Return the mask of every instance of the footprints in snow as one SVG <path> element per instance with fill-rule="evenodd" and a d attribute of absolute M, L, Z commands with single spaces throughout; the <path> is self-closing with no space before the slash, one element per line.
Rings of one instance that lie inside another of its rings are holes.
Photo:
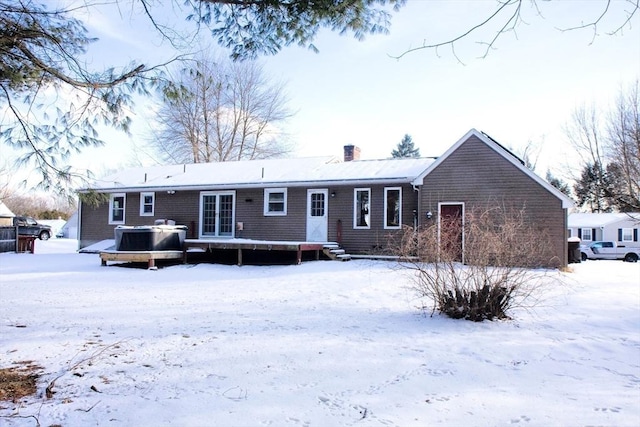
<path fill-rule="evenodd" d="M 599 412 L 609 412 L 618 413 L 622 411 L 622 408 L 618 407 L 613 407 L 611 408 L 594 408 L 594 411 Z"/>

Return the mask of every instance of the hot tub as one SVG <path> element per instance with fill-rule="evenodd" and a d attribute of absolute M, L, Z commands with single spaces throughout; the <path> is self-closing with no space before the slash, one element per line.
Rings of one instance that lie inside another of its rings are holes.
<path fill-rule="evenodd" d="M 182 250 L 184 241 L 186 235 L 187 227 L 178 225 L 154 225 L 150 226 L 117 226 L 115 229 L 115 247 L 116 251 L 152 251 L 175 250 Z"/>

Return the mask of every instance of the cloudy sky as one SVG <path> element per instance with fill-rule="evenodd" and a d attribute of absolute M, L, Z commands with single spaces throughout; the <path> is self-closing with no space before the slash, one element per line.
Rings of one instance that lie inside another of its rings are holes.
<path fill-rule="evenodd" d="M 393 15 L 389 35 L 370 35 L 363 41 L 323 30 L 315 41 L 319 53 L 295 46 L 286 48 L 275 56 L 260 58 L 269 76 L 285 82 L 292 110 L 297 111 L 286 129 L 296 149 L 294 156 L 341 155 L 343 144 L 354 144 L 362 148 L 362 158 L 387 158 L 405 133 L 410 135 L 423 156 L 439 156 L 471 128 L 481 130 L 519 153 L 530 141 L 540 148 L 537 172 L 543 176 L 548 167 L 559 172 L 572 157 L 563 129 L 576 106 L 594 103 L 606 110 L 622 87 L 638 79 L 640 72 L 640 13 L 628 24 L 613 34 L 625 21 L 631 4 L 623 0 L 613 0 L 598 27 L 562 31 L 597 20 L 607 6 L 606 0 L 537 1 L 537 8 L 526 0 L 521 11 L 523 21 L 516 29 L 500 36 L 487 53 L 487 44 L 507 17 L 468 36 L 451 47 L 417 51 L 395 59 L 408 49 L 427 43 L 444 41 L 463 33 L 495 11 L 497 1 L 438 0 L 409 0 L 406 6 Z M 95 63 L 155 62 L 171 58 L 176 52 L 165 43 L 161 43 L 148 24 L 129 9 L 92 12 L 86 19 L 87 26 L 100 40 L 92 50 Z M 143 154 L 131 155 L 131 149 L 142 149 L 153 109 L 143 103 L 136 108 L 132 138 L 118 134 L 110 135 L 107 147 L 86 153 L 80 161 L 94 170 L 118 168 L 132 164 L 130 160 L 150 162 Z M 176 11 L 175 6 L 162 12 L 168 22 L 181 22 L 186 12 Z M 189 28 L 176 23 L 176 28 Z"/>

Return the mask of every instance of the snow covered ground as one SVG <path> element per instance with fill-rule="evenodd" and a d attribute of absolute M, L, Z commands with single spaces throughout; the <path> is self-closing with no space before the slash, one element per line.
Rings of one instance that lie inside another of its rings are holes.
<path fill-rule="evenodd" d="M 178 265 L 153 271 L 115 266 L 101 267 L 98 254 L 75 254 L 75 240 L 36 241 L 36 254 L 0 254 L 0 369 L 28 359 L 43 367 L 39 395 L 16 404 L 0 401 L 0 426 L 47 425 L 180 426 L 508 426 L 640 426 L 640 265 L 613 261 L 592 261 L 572 266 L 573 273 L 553 273 L 564 280 L 550 291 L 551 301 L 533 311 L 517 310 L 512 321 L 473 323 L 420 313 L 407 276 L 388 262 L 360 260 L 348 262 L 319 261 L 287 266 Z M 55 378 L 53 398 L 47 399 L 43 390 Z"/>

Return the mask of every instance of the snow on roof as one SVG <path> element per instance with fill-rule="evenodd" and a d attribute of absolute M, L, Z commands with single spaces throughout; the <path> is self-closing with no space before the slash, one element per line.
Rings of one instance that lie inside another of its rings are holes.
<path fill-rule="evenodd" d="M 272 187 L 280 185 L 303 185 L 312 183 L 351 182 L 409 182 L 425 170 L 435 160 L 426 158 L 371 160 L 362 160 L 347 162 L 341 162 L 334 157 L 310 157 L 295 159 L 273 159 L 146 167 L 123 170 L 95 182 L 93 190 L 113 190 L 118 191 L 169 188 L 197 189 L 207 187 Z"/>
<path fill-rule="evenodd" d="M 7 217 L 11 218 L 15 216 L 13 212 L 1 201 L 0 202 L 0 217 L 2 217 L 7 218 Z"/>
<path fill-rule="evenodd" d="M 640 214 L 636 213 L 571 213 L 568 217 L 568 228 L 590 228 L 601 227 L 618 222 L 629 220 L 633 220 L 640 221 Z"/>

